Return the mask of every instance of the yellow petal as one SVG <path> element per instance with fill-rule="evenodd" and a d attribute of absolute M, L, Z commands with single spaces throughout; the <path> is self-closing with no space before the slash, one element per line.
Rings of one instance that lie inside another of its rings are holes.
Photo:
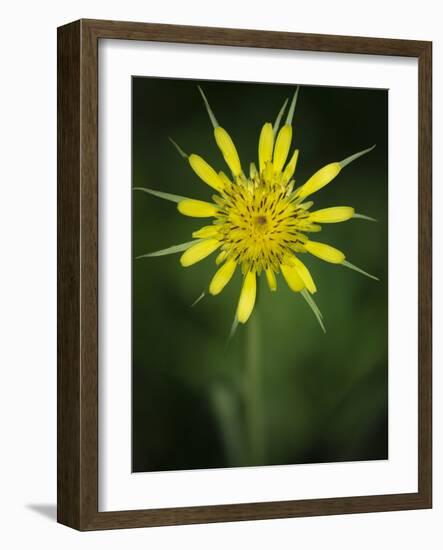
<path fill-rule="evenodd" d="M 183 253 L 180 259 L 180 262 L 183 267 L 187 267 L 192 265 L 200 261 L 208 256 L 218 248 L 221 246 L 221 242 L 215 239 L 208 239 L 197 243 Z"/>
<path fill-rule="evenodd" d="M 271 161 L 268 161 L 265 166 L 264 170 L 262 171 L 262 175 L 265 181 L 266 182 L 270 184 L 273 182 L 274 178 L 274 170 L 273 165 Z"/>
<path fill-rule="evenodd" d="M 209 225 L 211 226 L 206 226 L 192 233 L 192 237 L 195 238 L 204 239 L 209 238 L 216 237 L 218 233 L 218 227 L 215 225 Z"/>
<path fill-rule="evenodd" d="M 302 261 L 296 256 L 292 256 L 290 262 L 297 270 L 299 275 L 308 291 L 312 294 L 316 292 L 317 290 L 316 286 L 310 273 L 308 269 Z"/>
<path fill-rule="evenodd" d="M 283 275 L 289 287 L 292 291 L 297 292 L 301 291 L 305 286 L 300 276 L 298 271 L 295 266 L 282 264 L 280 267 Z"/>
<path fill-rule="evenodd" d="M 223 155 L 224 158 L 231 171 L 235 177 L 239 176 L 242 172 L 240 160 L 235 146 L 231 138 L 227 132 L 221 127 L 219 126 L 214 129 L 214 134 L 216 142 Z"/>
<path fill-rule="evenodd" d="M 258 176 L 258 172 L 255 163 L 251 162 L 250 165 L 250 179 L 254 179 Z"/>
<path fill-rule="evenodd" d="M 312 201 L 308 201 L 299 205 L 299 208 L 301 208 L 305 210 L 309 210 L 312 206 L 315 203 Z"/>
<path fill-rule="evenodd" d="M 339 250 L 329 245 L 322 243 L 309 240 L 303 244 L 304 248 L 309 252 L 314 255 L 323 260 L 331 263 L 338 264 L 342 263 L 345 259 L 345 255 Z"/>
<path fill-rule="evenodd" d="M 200 156 L 192 153 L 189 157 L 189 162 L 192 168 L 197 175 L 207 184 L 213 188 L 219 191 L 223 188 L 223 183 L 219 176 L 211 166 Z"/>
<path fill-rule="evenodd" d="M 299 189 L 298 194 L 299 198 L 304 198 L 320 189 L 331 182 L 338 174 L 341 170 L 343 168 L 355 160 L 366 154 L 374 149 L 375 145 L 374 146 L 354 154 L 339 162 L 330 163 L 319 170 Z"/>
<path fill-rule="evenodd" d="M 338 175 L 341 170 L 340 162 L 335 162 L 329 164 L 325 166 L 319 170 L 312 176 L 308 180 L 300 189 L 298 193 L 299 198 L 304 198 L 322 188 L 328 184 Z"/>
<path fill-rule="evenodd" d="M 259 169 L 261 174 L 266 166 L 267 162 L 271 161 L 272 157 L 273 146 L 274 138 L 272 124 L 270 123 L 265 123 L 262 129 L 260 134 L 258 151 L 259 161 Z"/>
<path fill-rule="evenodd" d="M 266 277 L 269 288 L 272 292 L 277 290 L 277 283 L 274 271 L 271 269 L 267 269 L 266 272 Z"/>
<path fill-rule="evenodd" d="M 209 288 L 209 292 L 213 295 L 219 294 L 228 283 L 231 279 L 235 271 L 237 263 L 233 260 L 229 260 L 221 266 L 215 274 L 211 281 Z"/>
<path fill-rule="evenodd" d="M 300 222 L 298 227 L 301 231 L 306 232 L 319 232 L 322 230 L 322 226 L 317 224 L 311 223 L 310 222 L 307 218 L 304 222 Z"/>
<path fill-rule="evenodd" d="M 216 265 L 220 265 L 225 259 L 227 255 L 227 252 L 225 251 L 221 251 L 217 256 L 215 261 Z"/>
<path fill-rule="evenodd" d="M 336 223 L 346 221 L 353 217 L 354 213 L 354 208 L 345 206 L 338 207 L 332 207 L 319 210 L 315 211 L 311 213 L 309 218 L 311 222 L 328 223 Z"/>
<path fill-rule="evenodd" d="M 267 161 L 265 168 L 262 173 L 263 179 L 264 179 L 266 183 L 272 184 L 274 180 L 274 168 L 271 161 L 269 161 L 268 163 Z"/>
<path fill-rule="evenodd" d="M 221 170 L 218 174 L 220 178 L 222 181 L 224 188 L 229 188 L 232 184 L 232 183 L 228 176 L 222 171 Z"/>
<path fill-rule="evenodd" d="M 295 171 L 296 166 L 299 154 L 299 149 L 295 150 L 291 159 L 287 165 L 286 166 L 283 173 L 283 183 L 288 183 L 291 179 Z"/>
<path fill-rule="evenodd" d="M 246 323 L 250 316 L 254 307 L 256 296 L 256 275 L 254 271 L 249 271 L 244 278 L 244 280 L 241 292 L 237 310 L 237 315 L 238 321 L 242 323 Z"/>
<path fill-rule="evenodd" d="M 201 217 L 211 217 L 216 215 L 218 210 L 217 206 L 213 204 L 202 201 L 191 199 L 186 199 L 178 203 L 177 207 L 180 213 L 187 216 L 200 218 Z"/>
<path fill-rule="evenodd" d="M 289 125 L 284 125 L 280 130 L 278 134 L 275 146 L 273 161 L 275 171 L 280 172 L 286 162 L 290 147 L 292 139 L 292 127 Z"/>

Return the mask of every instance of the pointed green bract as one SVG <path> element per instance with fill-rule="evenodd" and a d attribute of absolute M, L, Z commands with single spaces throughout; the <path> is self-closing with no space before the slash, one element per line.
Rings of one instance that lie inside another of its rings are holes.
<path fill-rule="evenodd" d="M 219 125 L 216 118 L 202 89 L 199 85 L 198 88 L 205 104 L 209 117 L 214 128 L 218 127 Z"/>
<path fill-rule="evenodd" d="M 361 214 L 357 213 L 354 213 L 352 217 L 353 218 L 361 219 L 374 222 L 376 222 L 379 220 L 375 220 L 377 219 Z"/>
<path fill-rule="evenodd" d="M 239 321 L 236 313 L 233 322 L 231 326 L 230 332 L 228 338 L 227 344 L 230 342 L 233 337 L 234 336 L 239 324 Z"/>
<path fill-rule="evenodd" d="M 137 187 L 136 187 L 132 189 L 134 190 L 141 191 L 146 193 L 169 201 L 178 203 L 184 200 L 190 200 L 186 197 L 185 197 L 173 194 L 163 192 L 147 188 Z"/>
<path fill-rule="evenodd" d="M 313 298 L 311 294 L 306 290 L 308 289 L 303 289 L 301 292 L 312 307 L 321 319 L 323 319 L 323 315 L 320 310 Z"/>
<path fill-rule="evenodd" d="M 291 125 L 292 123 L 293 117 L 298 96 L 300 87 L 298 86 L 297 86 L 290 106 L 286 120 L 286 125 Z"/>
<path fill-rule="evenodd" d="M 275 138 L 279 128 L 281 121 L 282 118 L 288 102 L 288 98 L 287 98 L 284 103 L 278 114 L 273 126 L 273 130 L 274 138 Z"/>
<path fill-rule="evenodd" d="M 188 157 L 188 156 L 183 150 L 173 139 L 169 137 L 169 140 L 174 146 L 182 158 L 187 159 Z"/>
<path fill-rule="evenodd" d="M 376 146 L 376 145 L 371 146 L 371 147 L 359 152 L 354 154 L 339 162 L 339 164 L 341 169 L 343 168 L 355 160 L 368 153 L 373 150 Z"/>
<path fill-rule="evenodd" d="M 205 296 L 205 291 L 203 291 L 194 301 L 191 305 L 191 307 L 193 307 L 197 305 Z"/>
<path fill-rule="evenodd" d="M 349 262 L 345 260 L 340 264 L 342 265 L 357 272 L 366 276 L 377 281 L 379 281 L 379 278 L 370 274 L 354 265 Z"/>
<path fill-rule="evenodd" d="M 319 309 L 314 300 L 307 290 L 303 289 L 301 292 L 302 297 L 304 298 L 306 302 L 309 306 L 314 314 L 323 332 L 326 333 L 326 330 L 323 321 L 323 317 L 320 310 Z"/>
<path fill-rule="evenodd" d="M 203 239 L 197 239 L 192 241 L 172 246 L 167 248 L 138 256 L 134 259 L 139 259 L 149 257 L 155 257 L 167 255 L 182 252 L 188 249 L 192 246 L 201 241 Z"/>

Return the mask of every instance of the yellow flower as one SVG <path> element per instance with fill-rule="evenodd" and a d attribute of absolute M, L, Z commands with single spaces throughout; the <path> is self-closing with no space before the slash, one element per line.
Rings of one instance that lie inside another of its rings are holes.
<path fill-rule="evenodd" d="M 178 203 L 178 211 L 185 216 L 212 219 L 191 235 L 195 240 L 165 250 L 143 255 L 143 257 L 184 251 L 179 261 L 184 268 L 190 266 L 218 251 L 216 262 L 218 268 L 209 284 L 209 292 L 213 295 L 219 294 L 229 282 L 237 269 L 241 270 L 243 281 L 236 313 L 236 322 L 247 323 L 256 301 L 257 277 L 264 273 L 270 290 L 277 291 L 277 277 L 280 273 L 292 291 L 300 292 L 312 309 L 323 329 L 322 316 L 311 296 L 317 289 L 311 273 L 301 259 L 302 254 L 308 253 L 333 264 L 340 264 L 375 278 L 346 261 L 344 253 L 327 244 L 311 239 L 311 234 L 319 232 L 322 224 L 343 222 L 353 218 L 373 219 L 356 213 L 351 206 L 336 206 L 312 211 L 313 202 L 306 199 L 332 181 L 346 165 L 372 150 L 372 146 L 341 161 L 330 163 L 317 171 L 301 186 L 295 187 L 294 175 L 299 153 L 298 148 L 291 153 L 293 128 L 292 123 L 298 92 L 297 87 L 284 124 L 280 129 L 280 123 L 287 106 L 285 102 L 274 124 L 267 122 L 263 125 L 258 142 L 258 170 L 254 163 L 250 164 L 248 175 L 244 172 L 236 146 L 227 131 L 219 125 L 202 90 L 200 90 L 214 129 L 214 137 L 231 175 L 215 170 L 198 154 L 186 155 L 174 141 L 175 146 L 201 180 L 215 191 L 211 202 L 187 198 L 142 188 L 138 189 Z"/>

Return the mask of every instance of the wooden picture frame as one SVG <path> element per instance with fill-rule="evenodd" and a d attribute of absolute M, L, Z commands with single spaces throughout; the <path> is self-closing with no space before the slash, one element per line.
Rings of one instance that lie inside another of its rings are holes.
<path fill-rule="evenodd" d="M 339 514 L 428 508 L 432 506 L 431 332 L 432 298 L 431 220 L 432 118 L 431 95 L 432 46 L 431 42 L 198 27 L 92 20 L 80 20 L 58 28 L 58 522 L 80 530 L 92 530 Z M 412 57 L 418 59 L 419 113 L 418 125 L 419 143 L 418 186 L 419 190 L 419 285 L 418 480 L 418 492 L 412 493 L 289 501 L 108 512 L 98 512 L 98 189 L 98 43 L 100 39 L 116 39 L 311 51 Z"/>

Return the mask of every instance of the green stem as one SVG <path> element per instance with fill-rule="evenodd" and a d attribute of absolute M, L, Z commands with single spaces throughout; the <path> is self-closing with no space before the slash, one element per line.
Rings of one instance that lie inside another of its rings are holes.
<path fill-rule="evenodd" d="M 228 466 L 237 466 L 246 464 L 244 439 L 241 427 L 241 423 L 239 423 L 239 403 L 237 397 L 232 387 L 217 382 L 211 389 L 211 394 L 212 402 L 222 435 L 225 444 L 225 448 Z"/>
<path fill-rule="evenodd" d="M 255 310 L 246 325 L 246 374 L 245 378 L 246 386 L 246 417 L 249 447 L 250 451 L 250 462 L 255 465 L 261 464 L 263 457 L 263 444 L 262 429 L 261 406 L 260 345 L 260 331 L 258 309 L 256 306 Z"/>

